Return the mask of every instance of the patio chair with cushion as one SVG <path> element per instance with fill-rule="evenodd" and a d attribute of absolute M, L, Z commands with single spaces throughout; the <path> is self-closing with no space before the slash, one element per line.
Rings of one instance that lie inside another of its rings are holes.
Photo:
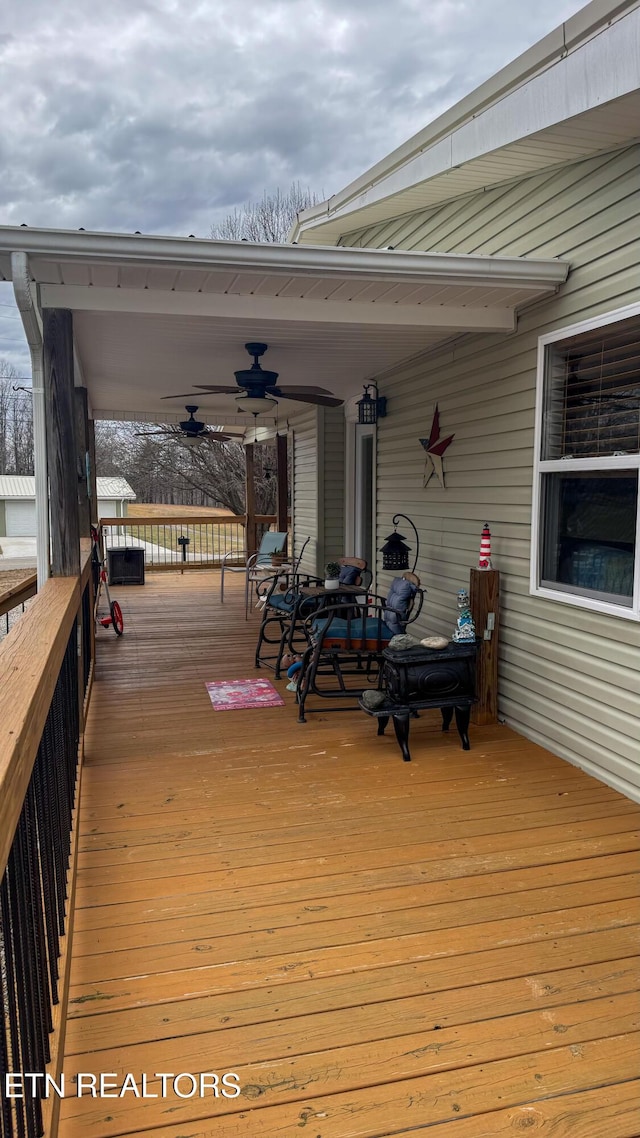
<path fill-rule="evenodd" d="M 332 606 L 307 618 L 305 630 L 309 645 L 304 655 L 302 672 L 298 687 L 299 721 L 305 722 L 306 700 L 311 693 L 324 698 L 337 698 L 349 700 L 351 704 L 313 709 L 325 711 L 344 710 L 355 707 L 362 691 L 376 682 L 383 650 L 394 636 L 404 632 L 419 616 L 425 596 L 419 579 L 414 573 L 406 573 L 391 582 L 386 599 L 375 597 L 363 603 L 348 602 Z"/>
<path fill-rule="evenodd" d="M 220 601 L 224 604 L 224 595 L 225 573 L 242 573 L 245 577 L 245 620 L 248 614 L 251 585 L 265 576 L 266 570 L 272 566 L 272 556 L 283 552 L 286 545 L 288 533 L 268 531 L 264 533 L 258 551 L 248 554 L 248 550 L 232 551 L 224 555 L 221 561 Z M 239 557 L 243 559 L 241 563 L 231 564 L 232 558 L 236 563 Z"/>
<path fill-rule="evenodd" d="M 280 678 L 281 664 L 284 654 L 304 651 L 308 646 L 305 630 L 305 621 L 329 598 L 332 605 L 350 601 L 349 596 L 340 593 L 340 588 L 323 596 L 306 596 L 301 590 L 314 587 L 322 590 L 324 580 L 307 573 L 299 573 L 299 563 L 295 571 L 289 575 L 286 587 L 282 588 L 282 578 L 277 575 L 257 585 L 258 594 L 263 600 L 263 615 L 256 648 L 255 659 L 256 669 L 263 665 L 274 668 L 276 678 Z M 359 586 L 366 594 L 371 578 L 365 559 L 342 556 L 339 560 L 340 570 L 339 583 L 348 587 Z"/>

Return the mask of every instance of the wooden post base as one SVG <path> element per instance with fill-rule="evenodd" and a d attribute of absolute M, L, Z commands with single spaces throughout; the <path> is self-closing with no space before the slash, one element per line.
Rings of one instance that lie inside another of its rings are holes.
<path fill-rule="evenodd" d="M 499 601 L 499 572 L 495 570 L 470 569 L 470 605 L 476 629 L 476 636 L 480 638 L 477 660 L 477 676 L 476 687 L 477 701 L 472 710 L 471 717 L 473 724 L 484 725 L 497 722 Z M 489 635 L 489 639 L 484 639 L 486 631 Z"/>

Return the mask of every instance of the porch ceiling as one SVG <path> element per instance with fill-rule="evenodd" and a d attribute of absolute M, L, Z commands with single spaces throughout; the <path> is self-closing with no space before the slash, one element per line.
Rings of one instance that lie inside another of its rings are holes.
<path fill-rule="evenodd" d="M 27 252 L 31 278 L 41 306 L 72 309 L 79 382 L 86 386 L 96 418 L 181 418 L 187 395 L 167 404 L 161 397 L 191 392 L 207 421 L 246 422 L 246 416 L 237 415 L 233 396 L 214 396 L 195 391 L 196 384 L 234 384 L 233 371 L 248 365 L 244 342 L 261 339 L 270 346 L 264 365 L 280 373 L 281 383 L 324 386 L 346 400 L 359 391 L 364 380 L 457 335 L 471 331 L 506 333 L 513 330 L 517 308 L 559 288 L 569 268 L 562 262 L 511 258 L 275 245 L 5 228 L 0 230 L 0 274 L 10 280 L 12 251 Z M 282 400 L 279 415 L 289 415 L 307 405 Z"/>

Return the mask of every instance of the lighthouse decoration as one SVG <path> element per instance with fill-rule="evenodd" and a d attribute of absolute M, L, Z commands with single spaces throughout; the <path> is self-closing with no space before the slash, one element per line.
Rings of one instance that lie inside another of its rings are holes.
<path fill-rule="evenodd" d="M 491 559 L 491 535 L 488 523 L 485 523 L 482 532 L 480 546 L 480 551 L 478 564 L 478 568 L 482 570 L 488 570 L 492 568 Z"/>

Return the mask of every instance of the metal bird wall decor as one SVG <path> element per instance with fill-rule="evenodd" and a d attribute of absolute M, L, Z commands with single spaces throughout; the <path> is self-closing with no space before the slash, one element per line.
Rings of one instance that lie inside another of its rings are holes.
<path fill-rule="evenodd" d="M 438 405 L 436 406 L 428 439 L 423 438 L 419 440 L 426 453 L 426 459 L 423 485 L 426 487 L 434 474 L 444 490 L 445 485 L 443 463 L 443 457 L 445 453 L 455 436 L 451 435 L 444 439 L 440 439 L 440 421 Z"/>

